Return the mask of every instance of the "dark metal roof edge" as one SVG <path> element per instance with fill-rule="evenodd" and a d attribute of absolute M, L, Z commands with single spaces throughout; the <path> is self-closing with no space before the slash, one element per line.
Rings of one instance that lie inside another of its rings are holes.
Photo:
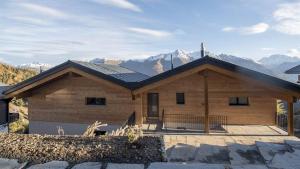
<path fill-rule="evenodd" d="M 69 64 L 71 64 L 71 61 L 67 61 L 50 69 L 43 72 L 37 75 L 23 81 L 12 86 L 8 89 L 3 92 L 3 94 L 8 94 L 15 91 L 32 83 L 42 79 L 48 76 L 58 72 L 68 67 Z"/>
<path fill-rule="evenodd" d="M 214 58 L 207 56 L 203 57 L 181 66 L 177 67 L 172 70 L 167 71 L 142 81 L 137 85 L 136 85 L 134 89 L 137 89 L 156 82 L 172 76 L 176 75 L 185 71 L 205 64 L 209 64 L 229 70 L 234 72 L 238 72 L 245 75 L 249 76 L 249 77 L 257 79 L 261 81 L 267 82 L 267 83 L 279 86 L 283 88 L 300 92 L 300 86 L 296 84 L 276 77 L 259 72 L 240 66 L 224 61 Z"/>

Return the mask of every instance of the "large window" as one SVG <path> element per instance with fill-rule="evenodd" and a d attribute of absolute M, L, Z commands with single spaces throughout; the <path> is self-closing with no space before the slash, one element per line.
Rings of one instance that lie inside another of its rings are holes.
<path fill-rule="evenodd" d="M 176 93 L 176 100 L 177 104 L 185 104 L 185 100 L 184 93 Z"/>
<path fill-rule="evenodd" d="M 232 106 L 245 106 L 249 105 L 249 102 L 248 97 L 230 97 L 229 100 L 229 105 Z"/>
<path fill-rule="evenodd" d="M 87 97 L 86 100 L 86 105 L 106 105 L 106 98 L 102 98 L 92 97 Z"/>

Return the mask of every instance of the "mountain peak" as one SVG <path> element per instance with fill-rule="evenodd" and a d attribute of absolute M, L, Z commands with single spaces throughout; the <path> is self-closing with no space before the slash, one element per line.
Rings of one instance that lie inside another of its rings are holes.
<path fill-rule="evenodd" d="M 277 65 L 287 62 L 285 63 L 292 62 L 299 62 L 300 60 L 300 58 L 298 57 L 285 55 L 279 54 L 275 54 L 267 57 L 264 57 L 258 61 L 260 63 L 264 65 Z"/>

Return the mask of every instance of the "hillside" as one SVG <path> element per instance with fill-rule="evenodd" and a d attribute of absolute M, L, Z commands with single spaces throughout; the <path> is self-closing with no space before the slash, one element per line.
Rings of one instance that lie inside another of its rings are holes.
<path fill-rule="evenodd" d="M 19 82 L 23 81 L 37 74 L 38 73 L 34 70 L 21 68 L 14 67 L 10 65 L 2 63 L 0 63 L 0 82 L 5 84 L 9 84 L 9 85 L 18 83 Z"/>

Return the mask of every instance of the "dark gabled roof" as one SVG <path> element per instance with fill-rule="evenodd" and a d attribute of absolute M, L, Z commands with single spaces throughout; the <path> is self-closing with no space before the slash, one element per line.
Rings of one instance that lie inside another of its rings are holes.
<path fill-rule="evenodd" d="M 296 66 L 284 72 L 287 74 L 300 74 L 300 65 L 299 65 L 297 66 Z"/>
<path fill-rule="evenodd" d="M 87 62 L 77 61 L 70 61 L 70 60 L 50 69 L 35 76 L 17 84 L 4 91 L 3 94 L 8 94 L 17 90 L 33 83 L 60 71 L 70 67 L 76 68 L 87 73 L 91 74 L 103 79 L 110 81 L 126 88 L 130 89 L 137 83 L 150 77 L 146 75 L 138 72 L 133 71 L 123 67 L 115 65 L 101 64 L 95 64 Z"/>
<path fill-rule="evenodd" d="M 284 88 L 295 91 L 300 92 L 300 86 L 294 83 L 283 80 L 276 77 L 272 76 L 262 73 L 240 66 L 224 61 L 212 57 L 206 56 L 204 57 L 196 60 L 183 65 L 168 71 L 162 73 L 152 77 L 140 82 L 135 88 L 136 89 L 140 88 L 144 86 L 148 85 L 178 74 L 191 69 L 205 64 L 209 64 L 215 66 L 231 71 L 240 73 L 246 76 L 262 81 L 266 83 L 275 85 Z"/>
<path fill-rule="evenodd" d="M 115 78 L 129 83 L 134 82 L 139 82 L 148 78 L 150 76 L 125 68 L 118 65 L 100 64 L 95 64 L 87 62 L 77 61 L 71 61 L 73 62 L 83 66 L 104 74 L 107 75 L 111 76 Z"/>
<path fill-rule="evenodd" d="M 152 77 L 130 70 L 126 68 L 115 65 L 99 64 L 95 64 L 86 62 L 76 61 L 68 61 L 62 64 L 57 66 L 29 79 L 15 85 L 4 91 L 3 94 L 8 94 L 24 87 L 35 82 L 69 67 L 73 67 L 83 71 L 87 73 L 92 74 L 100 78 L 107 80 L 131 90 L 134 90 L 159 81 L 173 76 L 196 67 L 207 64 L 219 67 L 230 71 L 237 72 L 243 75 L 265 82 L 265 83 L 275 85 L 287 89 L 295 91 L 300 92 L 300 86 L 294 83 L 283 80 L 276 77 L 272 76 L 252 70 L 224 61 L 211 57 L 206 56 L 191 62 L 162 73 Z"/>

